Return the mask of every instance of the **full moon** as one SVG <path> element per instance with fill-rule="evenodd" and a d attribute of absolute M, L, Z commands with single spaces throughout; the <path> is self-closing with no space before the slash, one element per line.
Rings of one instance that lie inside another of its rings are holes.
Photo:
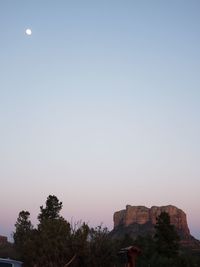
<path fill-rule="evenodd" d="M 25 31 L 27 35 L 31 35 L 32 34 L 32 30 L 28 28 L 29 29 L 25 29 L 27 30 Z"/>

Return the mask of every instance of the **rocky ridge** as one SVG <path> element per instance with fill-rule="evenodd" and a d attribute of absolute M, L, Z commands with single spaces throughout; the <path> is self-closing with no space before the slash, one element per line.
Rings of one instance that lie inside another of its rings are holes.
<path fill-rule="evenodd" d="M 126 209 L 118 211 L 114 213 L 114 228 L 110 234 L 115 238 L 120 238 L 127 234 L 134 238 L 135 238 L 139 235 L 146 235 L 148 234 L 153 235 L 155 231 L 154 227 L 156 223 L 157 218 L 161 212 L 167 212 L 170 217 L 170 221 L 175 227 L 180 237 L 182 244 L 187 245 L 193 246 L 193 245 L 198 243 L 200 249 L 200 242 L 191 236 L 189 228 L 187 222 L 187 218 L 185 213 L 180 209 L 172 205 L 163 206 L 157 207 L 159 206 L 153 206 L 150 208 L 143 206 L 136 206 L 126 205 Z"/>

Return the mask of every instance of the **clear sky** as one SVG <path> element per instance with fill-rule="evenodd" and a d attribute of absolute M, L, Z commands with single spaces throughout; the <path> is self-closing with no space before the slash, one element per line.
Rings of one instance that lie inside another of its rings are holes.
<path fill-rule="evenodd" d="M 114 211 L 124 209 L 126 205 L 144 205 L 148 207 L 172 204 L 186 211 L 191 234 L 200 239 L 200 141 L 200 1 L 196 0 L 123 0 L 18 0 L 0 0 L 0 184 L 0 234 L 10 235 L 19 212 L 24 209 L 31 211 L 31 219 L 35 224 L 40 205 L 44 205 L 46 199 L 49 194 L 55 194 L 63 203 L 63 216 L 69 220 L 84 220 L 93 226 L 102 223 L 112 229 Z M 26 27 L 32 29 L 32 36 L 25 35 Z"/>

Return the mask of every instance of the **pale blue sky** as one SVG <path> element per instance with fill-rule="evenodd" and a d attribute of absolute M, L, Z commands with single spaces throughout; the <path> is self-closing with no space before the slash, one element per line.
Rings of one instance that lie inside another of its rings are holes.
<path fill-rule="evenodd" d="M 33 222 L 36 222 L 39 206 L 43 204 L 49 194 L 56 194 L 64 203 L 63 214 L 68 220 L 85 220 L 92 225 L 97 225 L 102 222 L 111 229 L 113 212 L 125 208 L 125 204 L 150 206 L 174 204 L 187 213 L 190 230 L 194 236 L 200 238 L 199 194 L 200 130 L 200 80 L 199 76 L 200 64 L 200 1 L 173 0 L 131 1 L 82 1 L 0 0 L 0 7 L 0 134 L 0 181 L 2 185 L 0 197 L 0 234 L 10 235 L 20 209 L 28 209 L 31 213 Z M 32 36 L 25 35 L 25 28 L 32 28 Z"/>

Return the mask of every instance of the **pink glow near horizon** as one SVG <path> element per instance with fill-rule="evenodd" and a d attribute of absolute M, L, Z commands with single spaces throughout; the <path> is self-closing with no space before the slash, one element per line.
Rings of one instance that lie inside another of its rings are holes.
<path fill-rule="evenodd" d="M 9 235 L 12 230 L 18 214 L 22 210 L 30 211 L 32 221 L 36 224 L 40 206 L 44 205 L 48 195 L 55 194 L 63 203 L 63 213 L 66 219 L 84 220 L 92 225 L 103 223 L 111 229 L 113 224 L 112 218 L 114 211 L 124 209 L 127 204 L 133 205 L 158 206 L 172 204 L 184 210 L 187 214 L 190 230 L 196 237 L 200 237 L 199 201 L 200 173 L 200 144 L 199 140 L 200 132 L 200 81 L 199 77 L 200 61 L 200 18 L 199 14 L 200 2 L 183 1 L 180 6 L 179 1 L 136 1 L 77 1 L 49 1 L 47 6 L 44 1 L 1 1 L 0 16 L 0 31 L 1 35 L 0 64 L 1 81 L 0 96 L 0 178 L 1 185 L 0 204 L 0 233 Z M 24 31 L 29 25 L 33 32 L 31 38 L 25 35 Z"/>

